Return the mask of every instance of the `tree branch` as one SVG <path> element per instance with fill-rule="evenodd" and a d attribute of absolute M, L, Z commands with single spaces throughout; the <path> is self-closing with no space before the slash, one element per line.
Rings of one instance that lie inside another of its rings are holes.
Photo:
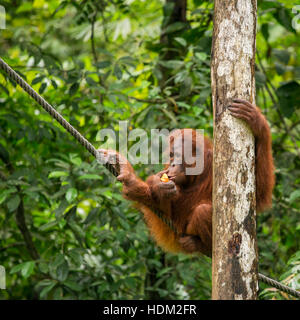
<path fill-rule="evenodd" d="M 1 248 L 0 247 L 0 252 L 3 252 L 11 248 L 17 247 L 19 246 L 23 246 L 26 244 L 23 242 L 15 242 L 17 243 L 13 243 Z"/>
<path fill-rule="evenodd" d="M 23 200 L 22 193 L 20 186 L 17 186 L 17 192 L 20 198 L 20 203 L 17 209 L 16 210 L 16 222 L 19 229 L 23 237 L 27 250 L 33 260 L 35 260 L 39 259 L 39 255 L 37 250 L 32 239 L 31 233 L 30 232 L 26 224 L 25 217 L 25 213 Z M 7 159 L 1 156 L 1 153 L 0 155 L 0 159 L 3 161 L 11 175 L 14 171 L 14 169 L 8 157 L 8 159 Z"/>
<path fill-rule="evenodd" d="M 32 259 L 35 260 L 39 259 L 40 257 L 34 244 L 32 238 L 31 234 L 28 228 L 27 227 L 25 219 L 25 213 L 24 209 L 23 198 L 21 194 L 21 190 L 19 186 L 17 186 L 17 189 L 21 200 L 16 212 L 16 221 L 19 229 L 24 239 L 26 247 Z"/>

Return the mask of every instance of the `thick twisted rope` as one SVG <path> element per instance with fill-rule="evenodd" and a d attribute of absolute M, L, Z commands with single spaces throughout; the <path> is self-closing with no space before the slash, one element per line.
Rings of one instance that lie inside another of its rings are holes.
<path fill-rule="evenodd" d="M 83 146 L 95 157 L 97 158 L 98 152 L 92 144 L 86 139 L 67 121 L 44 99 L 27 83 L 23 79 L 6 63 L 0 58 L 0 66 L 7 74 L 10 78 L 20 85 L 20 87 L 30 95 L 38 104 L 42 106 L 45 111 L 46 111 L 72 135 L 79 143 Z M 115 176 L 119 175 L 118 174 L 112 164 L 104 163 L 105 167 Z"/>
<path fill-rule="evenodd" d="M 9 78 L 13 80 L 39 104 L 46 111 L 72 135 L 77 141 L 97 159 L 99 159 L 99 153 L 91 143 L 85 138 L 67 121 L 43 98 L 23 79 L 5 62 L 0 58 L 0 68 L 4 70 L 8 74 Z M 259 273 L 258 275 L 258 279 L 278 289 L 298 298 L 300 298 L 300 292 L 292 289 L 291 288 L 280 283 Z M 161 211 L 156 208 L 153 210 L 156 215 L 174 232 L 176 236 L 180 235 L 177 229 L 174 225 L 171 220 L 167 219 Z M 101 162 L 116 178 L 119 174 L 119 171 L 113 164 L 106 162 Z"/>
<path fill-rule="evenodd" d="M 300 298 L 300 292 L 295 290 L 272 279 L 260 273 L 258 273 L 258 278 L 263 282 L 271 286 L 276 288 L 281 291 L 285 292 L 295 297 Z"/>
<path fill-rule="evenodd" d="M 19 86 L 33 98 L 38 104 L 42 106 L 45 111 L 46 111 L 74 137 L 77 141 L 97 159 L 100 159 L 100 154 L 90 142 L 84 137 L 67 121 L 41 96 L 22 78 L 5 62 L 0 58 L 0 67 L 6 72 L 10 79 L 14 80 Z M 162 212 L 156 209 L 155 212 L 160 219 L 176 234 L 178 233 L 175 227 L 170 219 L 166 219 Z M 114 165 L 107 162 L 100 162 L 116 177 L 119 175 L 119 171 Z"/>
<path fill-rule="evenodd" d="M 10 78 L 20 85 L 20 87 L 30 95 L 38 104 L 42 106 L 45 111 L 46 111 L 57 121 L 84 147 L 95 157 L 98 159 L 99 153 L 91 143 L 85 138 L 67 121 L 42 97 L 6 63 L 0 58 L 0 66 L 7 74 Z M 164 217 L 162 212 L 159 212 L 155 211 L 158 216 L 173 232 L 177 234 L 177 231 L 172 222 Z M 119 174 L 119 170 L 113 165 L 108 162 L 101 162 L 116 178 Z"/>

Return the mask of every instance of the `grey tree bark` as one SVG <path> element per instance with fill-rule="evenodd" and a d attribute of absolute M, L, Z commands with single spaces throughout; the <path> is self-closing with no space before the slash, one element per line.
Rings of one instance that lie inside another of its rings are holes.
<path fill-rule="evenodd" d="M 255 102 L 255 83 L 254 72 L 256 28 L 256 13 L 257 7 L 256 0 L 215 0 L 214 23 L 211 73 L 214 114 L 214 140 L 213 201 L 213 228 L 212 299 L 239 300 L 257 299 L 258 282 L 257 271 L 258 263 L 256 238 L 255 159 L 255 151 L 254 138 L 249 128 L 242 121 L 232 117 L 226 108 L 235 97 Z"/>

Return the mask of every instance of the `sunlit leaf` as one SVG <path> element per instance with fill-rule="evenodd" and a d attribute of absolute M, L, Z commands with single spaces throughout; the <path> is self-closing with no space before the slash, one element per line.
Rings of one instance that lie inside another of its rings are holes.
<path fill-rule="evenodd" d="M 64 171 L 54 171 L 50 173 L 48 177 L 49 178 L 53 178 L 64 177 L 69 175 L 69 173 Z"/>
<path fill-rule="evenodd" d="M 69 203 L 73 202 L 76 198 L 78 194 L 78 192 L 76 188 L 71 188 L 67 190 L 66 195 L 66 199 Z"/>

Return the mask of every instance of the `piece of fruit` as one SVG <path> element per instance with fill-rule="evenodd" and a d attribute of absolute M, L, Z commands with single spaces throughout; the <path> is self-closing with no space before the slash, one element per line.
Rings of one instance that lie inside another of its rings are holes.
<path fill-rule="evenodd" d="M 163 182 L 169 182 L 169 179 L 166 173 L 164 173 L 161 178 L 160 180 Z"/>

